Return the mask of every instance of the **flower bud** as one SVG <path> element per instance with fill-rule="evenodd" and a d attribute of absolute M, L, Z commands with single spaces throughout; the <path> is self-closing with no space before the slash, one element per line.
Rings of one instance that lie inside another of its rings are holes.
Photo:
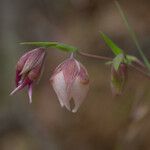
<path fill-rule="evenodd" d="M 41 71 L 42 69 L 45 56 L 45 49 L 43 48 L 36 48 L 26 53 L 21 57 L 17 63 L 16 68 L 16 88 L 11 92 L 11 96 L 12 95 L 18 91 L 22 89 L 26 86 L 28 86 L 28 90 L 29 100 L 30 104 L 32 101 L 32 88 L 33 82 L 39 78 L 41 74 Z"/>
<path fill-rule="evenodd" d="M 127 65 L 125 63 L 121 63 L 117 71 L 115 69 L 113 65 L 112 64 L 111 71 L 111 88 L 113 95 L 119 95 L 121 94 L 124 87 L 124 84 L 126 79 L 127 69 Z"/>
<path fill-rule="evenodd" d="M 69 58 L 58 66 L 55 70 L 50 80 L 52 83 L 53 88 L 56 93 L 60 103 L 62 107 L 65 106 L 69 111 L 76 112 L 83 101 L 87 95 L 89 88 L 89 77 L 87 71 L 83 65 L 73 58 Z M 70 102 L 70 101 L 73 97 L 74 103 L 74 107 L 71 111 Z"/>

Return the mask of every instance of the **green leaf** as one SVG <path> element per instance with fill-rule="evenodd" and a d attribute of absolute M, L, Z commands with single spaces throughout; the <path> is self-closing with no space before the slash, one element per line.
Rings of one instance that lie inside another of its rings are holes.
<path fill-rule="evenodd" d="M 57 42 L 24 42 L 19 44 L 26 45 L 30 45 L 42 47 L 49 48 L 54 48 L 58 49 L 62 51 L 70 52 L 74 52 L 78 50 L 77 48 L 70 45 Z"/>
<path fill-rule="evenodd" d="M 55 46 L 52 47 L 59 49 L 63 51 L 72 52 L 74 52 L 78 50 L 77 48 L 66 44 L 60 43 L 62 44 L 59 43 Z"/>
<path fill-rule="evenodd" d="M 113 60 L 113 65 L 115 70 L 118 71 L 120 65 L 124 60 L 124 55 L 122 54 L 118 54 Z"/>
<path fill-rule="evenodd" d="M 24 45 L 32 45 L 34 46 L 47 47 L 45 48 L 55 46 L 59 43 L 57 42 L 23 42 L 19 44 Z"/>
<path fill-rule="evenodd" d="M 100 34 L 102 38 L 110 49 L 111 49 L 113 53 L 117 56 L 119 54 L 123 53 L 123 50 L 116 45 L 107 35 L 102 32 L 100 32 Z"/>

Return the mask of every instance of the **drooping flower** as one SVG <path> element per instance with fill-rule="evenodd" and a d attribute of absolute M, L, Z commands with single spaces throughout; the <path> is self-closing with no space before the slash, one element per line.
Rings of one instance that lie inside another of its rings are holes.
<path fill-rule="evenodd" d="M 121 63 L 117 71 L 116 69 L 115 69 L 113 65 L 112 64 L 111 71 L 111 88 L 113 95 L 119 95 L 121 94 L 124 87 L 125 82 L 127 74 L 127 65 L 125 63 Z"/>
<path fill-rule="evenodd" d="M 65 106 L 69 111 L 76 112 L 83 101 L 86 97 L 89 89 L 89 77 L 87 71 L 84 66 L 75 59 L 72 57 L 70 58 L 69 58 L 62 63 L 55 69 L 53 74 L 51 78 L 50 79 L 51 82 L 55 92 L 56 92 L 57 96 L 62 107 L 64 107 Z M 73 97 L 74 103 L 74 107 L 71 111 L 70 101 Z"/>
<path fill-rule="evenodd" d="M 17 63 L 16 68 L 16 88 L 12 91 L 10 95 L 12 95 L 18 91 L 23 89 L 26 86 L 28 86 L 29 104 L 30 103 L 32 102 L 32 86 L 35 80 L 36 80 L 40 77 L 42 70 L 43 65 L 45 56 L 45 48 L 36 48 L 26 53 L 21 57 Z"/>

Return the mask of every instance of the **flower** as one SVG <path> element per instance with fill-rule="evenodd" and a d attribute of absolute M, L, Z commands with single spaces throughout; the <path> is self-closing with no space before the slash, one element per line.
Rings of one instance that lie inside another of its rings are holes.
<path fill-rule="evenodd" d="M 51 82 L 55 92 L 56 92 L 57 96 L 62 107 L 65 106 L 69 111 L 76 112 L 83 101 L 87 95 L 89 88 L 89 77 L 87 71 L 84 66 L 75 59 L 72 57 L 70 58 L 69 58 L 62 63 L 55 69 L 53 74 L 51 78 L 50 79 Z M 73 97 L 74 103 L 74 107 L 71 111 L 70 101 Z"/>
<path fill-rule="evenodd" d="M 119 70 L 115 70 L 114 66 L 112 64 L 111 71 L 111 87 L 113 95 L 119 95 L 121 94 L 124 87 L 125 82 L 127 74 L 127 65 L 125 63 L 121 63 L 118 69 Z"/>
<path fill-rule="evenodd" d="M 23 89 L 26 86 L 28 86 L 29 104 L 30 103 L 32 102 L 32 88 L 33 82 L 39 78 L 41 74 L 44 61 L 45 55 L 45 49 L 43 48 L 36 48 L 26 53 L 21 57 L 17 63 L 16 68 L 16 88 L 12 91 L 10 95 L 12 95 L 18 91 Z"/>

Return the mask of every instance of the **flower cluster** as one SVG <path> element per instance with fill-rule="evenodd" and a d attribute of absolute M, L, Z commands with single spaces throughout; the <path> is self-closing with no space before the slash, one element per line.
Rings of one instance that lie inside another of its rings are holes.
<path fill-rule="evenodd" d="M 55 92 L 56 92 L 57 96 L 62 107 L 65 106 L 69 111 L 76 112 L 88 93 L 89 85 L 89 77 L 87 71 L 84 66 L 80 63 L 71 55 L 71 57 L 67 59 L 56 68 L 51 78 L 50 77 L 50 82 L 51 82 Z M 40 77 L 42 72 L 46 51 L 45 53 L 45 48 L 36 48 L 24 54 L 19 60 L 16 67 L 16 87 L 11 93 L 11 95 L 22 89 L 27 86 L 28 87 L 29 103 L 33 102 L 32 101 L 32 89 L 33 83 L 37 81 Z M 70 106 L 70 101 L 73 97 L 74 102 L 74 106 L 72 109 Z"/>

